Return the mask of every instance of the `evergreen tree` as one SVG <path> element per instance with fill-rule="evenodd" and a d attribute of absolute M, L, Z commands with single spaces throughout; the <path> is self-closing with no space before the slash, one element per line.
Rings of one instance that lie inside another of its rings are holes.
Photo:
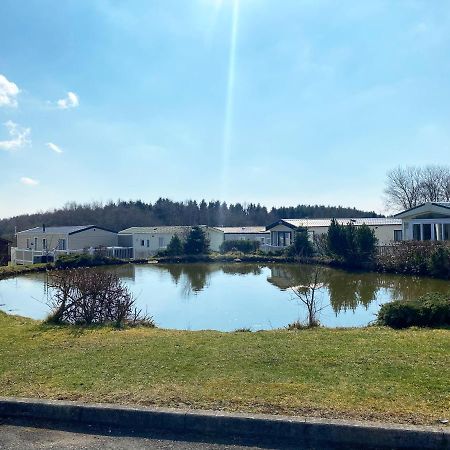
<path fill-rule="evenodd" d="M 377 242 L 374 231 L 364 224 L 360 226 L 356 226 L 350 222 L 346 225 L 340 225 L 333 219 L 328 230 L 327 243 L 329 252 L 338 259 L 344 260 L 347 264 L 356 265 L 363 263 L 370 262 L 373 258 L 375 254 Z"/>
<path fill-rule="evenodd" d="M 330 225 L 328 229 L 327 238 L 327 243 L 328 249 L 331 254 L 336 256 L 341 257 L 345 254 L 346 250 L 346 237 L 342 226 L 339 225 L 336 219 L 332 219 Z"/>
<path fill-rule="evenodd" d="M 194 226 L 191 230 L 187 236 L 186 240 L 184 244 L 184 253 L 188 255 L 194 255 L 205 254 L 209 253 L 209 242 L 202 228 L 198 226 Z"/>
<path fill-rule="evenodd" d="M 357 241 L 358 253 L 360 258 L 365 261 L 370 261 L 374 258 L 376 250 L 377 241 L 374 230 L 370 229 L 366 224 L 364 224 L 358 228 L 357 237 Z"/>
<path fill-rule="evenodd" d="M 309 239 L 308 232 L 307 228 L 303 227 L 298 227 L 295 232 L 294 239 L 292 244 L 287 251 L 290 256 L 299 256 L 308 257 L 313 254 L 313 247 L 311 242 Z"/>
<path fill-rule="evenodd" d="M 172 238 L 167 247 L 166 251 L 169 256 L 177 256 L 182 255 L 184 251 L 183 244 L 181 240 L 178 235 L 175 234 Z"/>

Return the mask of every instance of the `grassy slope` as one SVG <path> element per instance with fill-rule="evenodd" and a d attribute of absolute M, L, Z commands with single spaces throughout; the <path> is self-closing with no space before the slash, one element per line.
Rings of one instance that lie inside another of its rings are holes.
<path fill-rule="evenodd" d="M 274 331 L 251 333 L 188 332 L 151 329 L 132 329 L 124 331 L 102 329 L 50 328 L 33 321 L 0 313 L 0 396 L 22 396 L 153 405 L 185 406 L 201 408 L 378 420 L 428 424 L 448 415 L 450 404 L 450 330 L 420 330 L 396 331 L 380 328 L 336 330 L 320 329 L 296 332 Z"/>

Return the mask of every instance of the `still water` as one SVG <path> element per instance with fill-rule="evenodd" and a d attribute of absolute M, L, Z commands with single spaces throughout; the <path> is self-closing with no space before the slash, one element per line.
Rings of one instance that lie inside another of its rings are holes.
<path fill-rule="evenodd" d="M 128 265 L 101 269 L 116 272 L 134 294 L 138 308 L 152 316 L 159 327 L 166 328 L 194 330 L 208 329 L 231 331 L 240 328 L 249 328 L 253 330 L 270 329 L 283 327 L 296 320 L 305 321 L 306 310 L 293 293 L 291 287 L 309 285 L 315 267 L 295 264 L 257 264 L 229 263 L 219 264 Z M 373 321 L 380 305 L 395 299 L 415 298 L 428 292 L 449 292 L 450 286 L 449 281 L 384 274 L 349 272 L 328 268 L 320 268 L 320 287 L 316 294 L 321 309 L 318 318 L 321 324 L 328 327 L 362 327 Z M 39 273 L 20 276 L 0 281 L 0 309 L 9 313 L 39 319 L 45 318 L 50 311 L 48 306 L 50 293 L 46 289 L 46 274 Z"/>

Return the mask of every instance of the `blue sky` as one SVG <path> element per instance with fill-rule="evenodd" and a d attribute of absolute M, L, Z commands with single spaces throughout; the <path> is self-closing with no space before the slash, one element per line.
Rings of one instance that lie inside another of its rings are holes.
<path fill-rule="evenodd" d="M 203 198 L 263 203 L 267 206 L 312 203 L 353 206 L 383 212 L 382 194 L 386 171 L 400 164 L 450 163 L 450 10 L 448 0 L 389 0 L 341 1 L 315 0 L 95 0 L 2 0 L 0 7 L 0 175 L 0 217 L 61 206 L 68 201 L 86 202 L 125 199 L 155 200 L 161 196 L 179 200 Z"/>

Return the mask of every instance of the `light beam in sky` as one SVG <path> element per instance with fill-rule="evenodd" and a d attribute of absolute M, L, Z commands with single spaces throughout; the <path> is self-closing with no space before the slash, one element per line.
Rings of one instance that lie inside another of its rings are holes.
<path fill-rule="evenodd" d="M 232 11 L 232 17 L 230 39 L 229 56 L 226 99 L 225 117 L 223 134 L 222 157 L 221 195 L 222 200 L 228 199 L 229 171 L 229 163 L 231 151 L 234 101 L 234 91 L 236 71 L 236 55 L 238 28 L 239 10 L 239 0 L 233 0 Z"/>

